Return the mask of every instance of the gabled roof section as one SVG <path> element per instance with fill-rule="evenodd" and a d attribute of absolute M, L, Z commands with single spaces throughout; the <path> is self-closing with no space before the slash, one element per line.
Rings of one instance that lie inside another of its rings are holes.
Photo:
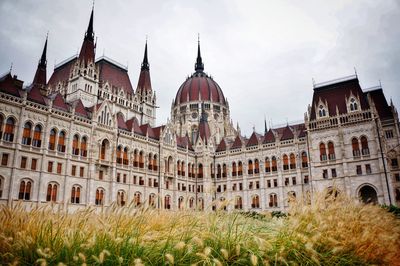
<path fill-rule="evenodd" d="M 153 128 L 153 131 L 155 135 L 158 140 L 160 139 L 161 132 L 164 130 L 165 126 L 166 125 L 163 125 Z"/>
<path fill-rule="evenodd" d="M 187 148 L 192 151 L 194 150 L 190 141 L 188 135 L 186 135 L 182 137 L 177 136 L 176 138 L 177 146 L 183 148 Z"/>
<path fill-rule="evenodd" d="M 77 56 L 73 56 L 60 64 L 55 68 L 48 82 L 48 86 L 53 88 L 56 87 L 59 82 L 63 83 L 61 84 L 66 84 L 68 81 L 71 70 L 71 69 L 76 61 Z"/>
<path fill-rule="evenodd" d="M 56 93 L 54 98 L 53 101 L 53 108 L 56 108 L 65 111 L 69 111 L 68 105 L 66 104 L 64 99 L 60 93 Z"/>
<path fill-rule="evenodd" d="M 246 145 L 246 147 L 254 146 L 259 144 L 257 134 L 254 132 L 253 132 L 249 140 Z"/>
<path fill-rule="evenodd" d="M 132 131 L 133 128 L 133 132 L 137 134 L 144 135 L 139 125 L 139 123 L 136 117 L 134 117 L 126 121 L 126 124 L 128 128 L 128 130 Z"/>
<path fill-rule="evenodd" d="M 231 147 L 231 149 L 243 148 L 242 147 L 242 141 L 239 135 L 235 138 L 235 139 Z"/>
<path fill-rule="evenodd" d="M 31 86 L 27 88 L 27 99 L 30 101 L 38 103 L 44 105 L 46 105 L 46 103 L 42 94 L 41 94 L 39 86 L 36 84 L 32 84 Z"/>
<path fill-rule="evenodd" d="M 120 113 L 118 113 L 117 116 L 117 120 L 118 128 L 121 129 L 129 131 L 127 130 L 129 130 L 128 127 L 125 122 L 124 119 L 123 115 Z"/>
<path fill-rule="evenodd" d="M 288 124 L 284 129 L 280 140 L 282 141 L 292 139 L 294 138 L 294 135 L 292 130 L 289 126 Z"/>
<path fill-rule="evenodd" d="M 10 71 L 8 73 L 1 77 L 0 78 L 0 91 L 17 97 L 21 97 L 22 90 L 23 86 L 23 81 L 17 79 L 17 76 L 12 76 Z"/>
<path fill-rule="evenodd" d="M 393 114 L 391 108 L 388 104 L 387 102 L 384 94 L 382 88 L 378 89 L 377 89 L 366 92 L 366 94 L 370 95 L 373 102 L 380 118 L 381 119 L 393 119 Z"/>
<path fill-rule="evenodd" d="M 264 144 L 267 143 L 271 143 L 275 142 L 275 136 L 271 128 L 270 128 L 266 134 L 265 134 L 263 142 Z"/>
<path fill-rule="evenodd" d="M 216 152 L 225 151 L 226 151 L 227 146 L 226 145 L 225 139 L 223 137 L 222 139 L 218 146 L 216 150 Z"/>
<path fill-rule="evenodd" d="M 369 105 L 365 96 L 359 84 L 358 76 L 350 76 L 345 78 L 331 82 L 316 84 L 314 90 L 313 98 L 312 102 L 310 118 L 311 120 L 316 119 L 316 113 L 315 106 L 317 106 L 320 101 L 328 103 L 328 107 L 329 115 L 333 116 L 347 113 L 347 106 L 346 99 L 353 95 L 360 98 L 361 109 L 364 110 L 369 108 Z M 336 108 L 338 109 L 339 113 L 336 113 Z"/>
<path fill-rule="evenodd" d="M 77 114 L 84 117 L 88 118 L 89 117 L 85 107 L 84 106 L 81 100 L 82 99 L 80 99 L 76 101 L 75 110 L 75 114 Z"/>
<path fill-rule="evenodd" d="M 107 81 L 112 87 L 122 88 L 127 94 L 133 94 L 134 92 L 130 80 L 127 69 L 118 64 L 113 62 L 106 57 L 102 57 L 95 63 L 99 68 L 99 78 L 100 82 L 104 85 Z"/>
<path fill-rule="evenodd" d="M 141 125 L 140 128 L 143 133 L 143 135 L 147 135 L 150 138 L 158 140 L 159 139 L 159 135 L 157 138 L 157 136 L 153 130 L 153 128 L 148 124 L 143 124 L 145 125 Z"/>

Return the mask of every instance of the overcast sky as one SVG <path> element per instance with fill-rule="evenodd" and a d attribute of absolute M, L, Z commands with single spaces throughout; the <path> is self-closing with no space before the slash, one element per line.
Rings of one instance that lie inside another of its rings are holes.
<path fill-rule="evenodd" d="M 366 88 L 378 85 L 380 79 L 388 102 L 392 98 L 396 106 L 400 108 L 400 1 L 383 0 L 357 1 L 253 1 L 213 0 L 191 1 L 149 1 L 95 0 L 94 30 L 98 39 L 96 56 L 105 55 L 129 67 L 129 73 L 132 84 L 136 89 L 147 34 L 152 85 L 157 94 L 158 111 L 157 124 L 165 123 L 170 114 L 171 103 L 181 83 L 193 72 L 197 46 L 197 34 L 200 33 L 202 55 L 206 72 L 212 75 L 221 87 L 230 104 L 231 118 L 240 124 L 243 133 L 249 136 L 254 125 L 258 132 L 262 132 L 264 127 L 264 115 L 275 126 L 283 123 L 302 120 L 312 99 L 312 78 L 316 83 L 354 74 L 356 69 L 362 88 Z M 66 1 L 44 0 L 0 0 L 0 73 L 6 73 L 13 62 L 12 72 L 27 83 L 31 82 L 41 53 L 47 31 L 49 31 L 48 58 L 48 79 L 51 74 L 55 64 L 77 53 L 80 48 L 89 19 L 92 1 L 72 0 Z"/>

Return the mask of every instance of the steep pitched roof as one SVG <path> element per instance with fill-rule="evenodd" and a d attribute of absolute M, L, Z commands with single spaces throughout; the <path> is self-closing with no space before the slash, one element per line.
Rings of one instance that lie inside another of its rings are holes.
<path fill-rule="evenodd" d="M 379 89 L 373 90 L 365 93 L 370 95 L 373 102 L 380 118 L 381 119 L 393 119 L 393 114 L 391 108 L 388 104 L 382 89 L 381 88 Z"/>
<path fill-rule="evenodd" d="M 117 116 L 117 120 L 118 128 L 121 129 L 125 130 L 129 130 L 128 127 L 125 122 L 122 114 L 120 113 L 118 113 Z"/>
<path fill-rule="evenodd" d="M 144 135 L 139 125 L 139 123 L 136 117 L 134 117 L 126 121 L 126 124 L 128 128 L 128 130 L 132 131 L 133 128 L 133 132 L 137 134 Z"/>
<path fill-rule="evenodd" d="M 265 134 L 264 138 L 263 143 L 271 143 L 275 142 L 275 136 L 271 128 L 270 128 L 266 134 Z"/>
<path fill-rule="evenodd" d="M 355 96 L 360 98 L 361 109 L 364 110 L 369 108 L 369 105 L 365 96 L 359 84 L 359 79 L 355 76 L 354 76 L 335 82 L 331 82 L 326 85 L 323 84 L 314 88 L 314 91 L 311 109 L 310 119 L 316 119 L 316 113 L 315 106 L 318 105 L 319 101 L 325 102 L 325 100 L 328 104 L 329 115 L 333 116 L 347 113 L 347 105 L 346 100 L 351 94 Z M 336 107 L 338 108 L 339 114 L 336 113 Z"/>
<path fill-rule="evenodd" d="M 246 147 L 254 146 L 259 144 L 257 135 L 254 131 L 251 136 L 246 145 Z"/>
<path fill-rule="evenodd" d="M 84 117 L 88 118 L 89 116 L 81 100 L 82 99 L 80 99 L 76 101 L 75 112 L 75 114 L 77 114 Z"/>
<path fill-rule="evenodd" d="M 203 140 L 205 144 L 208 144 L 208 142 L 211 136 L 211 133 L 208 122 L 206 121 L 200 121 L 199 126 L 199 137 Z"/>
<path fill-rule="evenodd" d="M 231 149 L 241 148 L 242 146 L 242 141 L 239 135 L 235 138 L 235 139 L 231 147 Z"/>
<path fill-rule="evenodd" d="M 89 62 L 94 62 L 95 56 L 94 31 L 93 33 L 93 16 L 94 10 L 92 9 L 90 18 L 88 26 L 80 52 L 79 57 L 79 59 L 85 63 L 86 64 Z"/>
<path fill-rule="evenodd" d="M 42 54 L 40 59 L 38 65 L 32 84 L 35 85 L 42 87 L 45 87 L 47 82 L 47 61 L 46 57 L 47 47 L 47 43 L 48 39 L 46 37 L 46 39 Z"/>
<path fill-rule="evenodd" d="M 27 87 L 27 99 L 30 101 L 38 103 L 44 105 L 46 105 L 46 103 L 43 96 L 40 91 L 40 87 L 36 84 L 32 84 L 28 89 Z"/>
<path fill-rule="evenodd" d="M 188 148 L 188 149 L 193 151 L 193 148 L 188 136 L 189 135 L 186 135 L 182 137 L 177 136 L 176 138 L 177 146 L 183 148 Z"/>
<path fill-rule="evenodd" d="M 65 111 L 69 111 L 68 105 L 65 103 L 64 99 L 60 93 L 56 93 L 56 94 L 53 100 L 53 108 L 61 109 L 61 110 Z"/>
<path fill-rule="evenodd" d="M 12 77 L 11 72 L 8 73 L 4 75 L 5 76 L 0 77 L 0 91 L 17 97 L 21 97 L 22 89 L 23 85 L 23 81 L 19 80 L 18 80 L 16 76 Z"/>
<path fill-rule="evenodd" d="M 151 92 L 152 90 L 150 75 L 149 66 L 147 55 L 147 43 L 146 41 L 144 57 L 141 67 L 141 71 L 140 74 L 136 91 L 137 92 L 141 93 L 146 92 Z"/>
<path fill-rule="evenodd" d="M 134 92 L 130 80 L 127 70 L 108 60 L 104 57 L 95 63 L 99 68 L 99 79 L 102 84 L 107 82 L 113 87 L 121 88 L 128 94 L 133 94 Z"/>
<path fill-rule="evenodd" d="M 69 78 L 70 73 L 73 66 L 76 61 L 76 56 L 74 56 L 55 68 L 48 82 L 48 86 L 53 88 L 56 87 L 59 82 L 63 83 L 61 84 L 66 84 Z"/>
<path fill-rule="evenodd" d="M 225 151 L 227 147 L 226 144 L 225 140 L 223 137 L 222 139 L 218 146 L 216 150 L 216 152 Z"/>
<path fill-rule="evenodd" d="M 288 124 L 284 129 L 280 140 L 282 141 L 290 139 L 293 139 L 294 137 L 294 136 L 293 132 L 289 126 Z"/>
<path fill-rule="evenodd" d="M 165 126 L 166 125 L 163 125 L 153 128 L 153 131 L 157 139 L 160 139 L 161 132 L 164 130 Z"/>
<path fill-rule="evenodd" d="M 158 140 L 158 138 L 154 131 L 153 132 L 153 128 L 148 124 L 143 124 L 145 125 L 141 125 L 140 128 L 144 135 L 148 134 L 147 135 L 148 137 L 154 139 Z"/>

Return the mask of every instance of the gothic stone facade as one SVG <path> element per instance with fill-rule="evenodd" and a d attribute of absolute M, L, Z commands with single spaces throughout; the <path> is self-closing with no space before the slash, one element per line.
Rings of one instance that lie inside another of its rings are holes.
<path fill-rule="evenodd" d="M 146 43 L 145 53 L 137 86 L 134 91 L 126 67 L 106 57 L 95 60 L 95 49 L 92 12 L 88 28 L 79 54 L 57 65 L 48 82 L 46 76 L 46 58 L 47 40 L 32 84 L 24 87 L 22 81 L 8 73 L 0 78 L 0 203 L 10 205 L 20 202 L 28 206 L 52 203 L 59 208 L 73 210 L 90 206 L 125 205 L 129 203 L 167 209 L 211 209 L 217 206 L 230 210 L 260 211 L 286 210 L 292 197 L 312 196 L 317 191 L 329 191 L 334 187 L 358 200 L 383 204 L 400 204 L 399 147 L 400 139 L 398 114 L 393 104 L 388 104 L 380 87 L 362 91 L 356 76 L 314 85 L 313 99 L 304 117 L 304 123 L 266 129 L 263 135 L 255 132 L 248 138 L 241 135 L 239 126 L 234 127 L 230 116 L 229 105 L 219 85 L 205 73 L 199 46 L 194 72 L 179 88 L 171 108 L 171 119 L 164 125 L 156 127 L 156 96 L 151 85 Z"/>

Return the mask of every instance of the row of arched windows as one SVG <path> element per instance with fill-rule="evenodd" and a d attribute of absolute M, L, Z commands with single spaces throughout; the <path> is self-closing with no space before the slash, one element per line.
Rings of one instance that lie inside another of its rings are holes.
<path fill-rule="evenodd" d="M 353 157 L 360 157 L 361 155 L 365 156 L 370 154 L 369 150 L 368 141 L 366 137 L 361 135 L 360 139 L 354 137 L 351 139 L 352 151 Z M 331 160 L 336 160 L 334 143 L 331 141 L 329 141 L 326 146 L 323 142 L 319 144 L 320 156 L 320 160 L 322 161 Z M 361 150 L 360 147 L 360 143 L 361 145 Z"/>
<path fill-rule="evenodd" d="M 14 140 L 14 135 L 16 120 L 12 117 L 11 116 L 9 117 L 5 120 L 3 115 L 1 113 L 0 115 L 0 139 L 3 139 L 4 141 L 13 142 Z"/>
<path fill-rule="evenodd" d="M 186 165 L 184 161 L 178 160 L 176 164 L 176 171 L 178 176 L 185 177 L 186 175 L 186 169 L 185 167 Z M 188 178 L 194 178 L 196 177 L 196 173 L 195 164 L 189 162 L 187 165 Z M 197 169 L 197 178 L 203 178 L 203 165 L 199 162 Z M 174 174 L 172 172 L 173 170 L 171 165 L 172 157 L 169 157 L 168 161 L 167 162 L 167 167 L 166 172 L 172 174 Z"/>
<path fill-rule="evenodd" d="M 24 145 L 31 145 L 34 147 L 41 147 L 42 139 L 41 141 L 42 133 L 42 126 L 39 124 L 33 127 L 33 124 L 30 122 L 26 122 L 24 125 L 23 130 L 22 139 L 21 143 Z"/>

